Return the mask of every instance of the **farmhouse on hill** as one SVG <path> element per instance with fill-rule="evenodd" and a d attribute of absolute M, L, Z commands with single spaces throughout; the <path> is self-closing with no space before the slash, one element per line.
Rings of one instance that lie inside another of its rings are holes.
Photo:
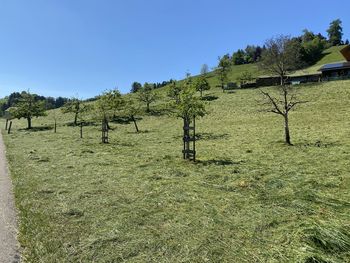
<path fill-rule="evenodd" d="M 341 79 L 345 79 L 350 78 L 350 45 L 348 45 L 341 49 L 340 52 L 342 54 L 346 61 L 339 62 L 335 63 L 327 64 L 323 66 L 318 70 L 322 72 L 322 77 L 324 80 Z"/>

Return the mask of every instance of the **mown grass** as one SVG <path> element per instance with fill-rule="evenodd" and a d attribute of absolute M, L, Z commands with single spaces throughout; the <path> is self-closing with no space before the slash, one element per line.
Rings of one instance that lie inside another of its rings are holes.
<path fill-rule="evenodd" d="M 208 103 L 209 115 L 197 121 L 198 144 L 198 163 L 192 163 L 181 160 L 181 120 L 164 115 L 143 115 L 139 121 L 141 133 L 135 133 L 133 124 L 111 124 L 114 130 L 110 132 L 110 143 L 106 145 L 100 143 L 99 125 L 84 126 L 84 139 L 79 139 L 79 128 L 66 125 L 71 121 L 71 116 L 56 113 L 59 125 L 56 135 L 51 129 L 25 130 L 25 121 L 14 121 L 12 135 L 4 134 L 20 219 L 20 240 L 24 262 L 308 262 L 350 262 L 350 166 L 349 107 L 350 81 L 340 81 L 316 85 L 299 86 L 300 96 L 310 101 L 291 114 L 291 134 L 294 147 L 284 145 L 282 120 L 277 116 L 259 112 L 257 101 L 260 97 L 258 90 L 240 90 L 227 94 L 216 88 L 207 93 L 219 98 Z M 53 111 L 49 116 L 33 120 L 33 126 L 44 127 L 53 125 Z"/>

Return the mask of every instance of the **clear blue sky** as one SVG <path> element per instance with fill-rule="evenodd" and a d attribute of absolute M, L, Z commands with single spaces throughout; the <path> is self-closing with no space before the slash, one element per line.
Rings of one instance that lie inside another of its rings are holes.
<path fill-rule="evenodd" d="M 0 48 L 1 52 L 0 65 L 0 98 L 14 91 L 26 90 L 48 96 L 70 96 L 78 95 L 83 98 L 92 97 L 107 89 L 117 87 L 123 92 L 129 92 L 132 81 L 145 82 L 160 82 L 165 80 L 182 78 L 187 70 L 193 74 L 197 74 L 203 62 L 212 67 L 216 66 L 218 56 L 244 47 L 248 44 L 261 44 L 270 37 L 278 34 L 299 35 L 304 28 L 325 34 L 331 20 L 339 18 L 343 21 L 344 39 L 350 38 L 350 0 L 337 0 L 330 2 L 307 0 L 236 1 L 228 0 L 113 0 L 0 0 Z"/>

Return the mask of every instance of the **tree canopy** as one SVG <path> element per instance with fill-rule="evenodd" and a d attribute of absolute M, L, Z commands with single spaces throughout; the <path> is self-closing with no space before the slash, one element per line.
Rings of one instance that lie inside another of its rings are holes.
<path fill-rule="evenodd" d="M 30 129 L 32 128 L 32 124 L 31 122 L 33 117 L 45 116 L 46 115 L 45 110 L 45 101 L 35 99 L 35 95 L 28 93 L 30 92 L 25 92 L 21 94 L 21 95 L 16 102 L 14 107 L 12 107 L 11 114 L 14 118 L 18 118 L 19 119 L 23 118 L 27 119 L 27 128 Z"/>
<path fill-rule="evenodd" d="M 336 19 L 330 23 L 330 25 L 327 31 L 329 39 L 330 44 L 334 46 L 343 44 L 342 43 L 342 39 L 343 33 L 342 23 L 340 19 Z"/>

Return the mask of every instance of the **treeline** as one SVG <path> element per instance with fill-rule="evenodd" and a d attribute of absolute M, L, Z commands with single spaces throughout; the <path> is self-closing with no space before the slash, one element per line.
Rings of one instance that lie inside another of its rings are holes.
<path fill-rule="evenodd" d="M 132 83 L 130 92 L 133 93 L 135 93 L 141 90 L 144 86 L 151 87 L 152 89 L 156 89 L 161 88 L 168 85 L 176 81 L 172 79 L 168 80 L 170 81 L 166 81 L 154 83 L 148 83 L 146 82 L 143 86 L 142 84 L 138 82 L 134 82 Z"/>
<path fill-rule="evenodd" d="M 293 41 L 300 46 L 300 55 L 305 65 L 311 65 L 318 61 L 322 55 L 322 52 L 329 47 L 338 45 L 349 44 L 348 40 L 344 41 L 342 40 L 343 32 L 342 23 L 340 19 L 338 19 L 331 22 L 329 27 L 327 30 L 328 38 L 324 36 L 320 33 L 315 33 L 307 29 L 303 30 L 303 34 L 299 36 L 292 38 L 292 42 Z M 261 58 L 262 54 L 266 49 L 265 45 L 263 46 L 247 45 L 246 49 L 239 49 L 231 54 L 226 54 L 220 57 L 220 61 L 221 60 L 229 61 L 231 65 L 238 65 L 254 63 L 259 62 Z"/>
<path fill-rule="evenodd" d="M 62 107 L 69 99 L 64 97 L 56 97 L 58 98 L 41 96 L 36 94 L 32 94 L 35 101 L 38 102 L 42 102 L 45 108 L 45 110 L 53 109 Z M 14 92 L 12 93 L 8 96 L 4 98 L 0 99 L 0 115 L 3 116 L 4 112 L 11 107 L 14 107 L 18 102 L 20 100 L 29 93 L 25 91 L 21 91 L 23 92 Z"/>

